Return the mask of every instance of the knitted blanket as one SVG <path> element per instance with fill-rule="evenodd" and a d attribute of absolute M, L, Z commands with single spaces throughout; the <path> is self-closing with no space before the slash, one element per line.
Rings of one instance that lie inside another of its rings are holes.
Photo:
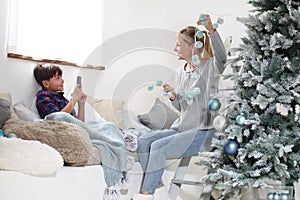
<path fill-rule="evenodd" d="M 44 120 L 49 120 L 62 121 L 75 124 L 80 126 L 88 132 L 93 146 L 99 149 L 101 156 L 102 163 L 104 174 L 104 176 L 107 186 L 113 186 L 117 184 L 123 176 L 123 175 L 127 170 L 127 157 L 126 146 L 124 142 L 123 135 L 122 131 L 118 127 L 112 123 L 108 122 L 104 122 L 100 123 L 99 122 L 85 123 L 77 119 L 69 114 L 62 112 L 58 112 L 47 115 Z"/>

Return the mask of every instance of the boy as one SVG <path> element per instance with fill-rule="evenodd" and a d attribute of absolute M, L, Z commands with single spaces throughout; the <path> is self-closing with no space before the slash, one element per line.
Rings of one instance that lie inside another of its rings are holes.
<path fill-rule="evenodd" d="M 66 99 L 63 95 L 64 85 L 64 81 L 62 77 L 62 70 L 58 66 L 52 65 L 46 66 L 38 64 L 34 69 L 34 76 L 39 85 L 43 88 L 37 92 L 36 105 L 39 114 L 43 119 L 47 115 L 54 112 L 65 112 L 70 114 L 84 122 L 85 114 L 85 104 L 87 97 L 82 91 L 81 84 L 76 86 L 71 96 L 70 100 Z M 78 115 L 76 115 L 74 108 L 77 102 L 78 104 Z"/>

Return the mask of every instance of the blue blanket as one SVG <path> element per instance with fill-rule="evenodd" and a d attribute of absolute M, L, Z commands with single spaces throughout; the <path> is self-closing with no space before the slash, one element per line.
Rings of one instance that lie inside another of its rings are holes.
<path fill-rule="evenodd" d="M 61 112 L 55 112 L 57 113 L 52 113 L 46 116 L 44 120 L 49 120 L 62 121 L 75 124 L 80 126 L 88 132 L 93 146 L 99 149 L 101 156 L 102 163 L 104 174 L 104 176 L 107 186 L 114 186 L 119 182 L 123 175 L 127 170 L 127 154 L 122 132 L 115 124 L 108 122 L 97 122 L 85 123 L 78 119 L 67 113 Z"/>

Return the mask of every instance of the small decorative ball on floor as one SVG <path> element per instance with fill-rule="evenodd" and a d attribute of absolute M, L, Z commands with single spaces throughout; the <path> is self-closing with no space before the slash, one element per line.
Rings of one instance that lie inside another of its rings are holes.
<path fill-rule="evenodd" d="M 1 128 L 0 131 L 0 137 L 6 137 L 5 133 Z"/>
<path fill-rule="evenodd" d="M 18 138 L 16 134 L 14 133 L 9 133 L 7 136 L 7 138 Z"/>
<path fill-rule="evenodd" d="M 282 193 L 281 196 L 280 194 L 281 200 L 291 200 L 290 195 L 286 193 Z"/>
<path fill-rule="evenodd" d="M 220 99 L 215 98 L 211 99 L 208 103 L 208 108 L 213 111 L 216 111 L 220 109 L 221 105 L 220 101 L 218 100 Z"/>
<path fill-rule="evenodd" d="M 267 200 L 273 200 L 274 193 L 268 193 L 267 196 Z"/>
<path fill-rule="evenodd" d="M 224 151 L 229 155 L 236 155 L 238 152 L 238 150 L 240 147 L 239 143 L 234 139 L 230 139 L 225 143 L 224 147 Z"/>
<path fill-rule="evenodd" d="M 274 192 L 273 199 L 274 200 L 280 200 L 281 199 L 280 195 L 281 196 L 277 191 L 275 194 Z"/>

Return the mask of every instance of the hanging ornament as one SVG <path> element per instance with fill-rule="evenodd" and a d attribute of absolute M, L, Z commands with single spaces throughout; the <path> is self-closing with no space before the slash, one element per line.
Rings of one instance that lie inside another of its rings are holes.
<path fill-rule="evenodd" d="M 147 89 L 148 91 L 152 91 L 154 88 L 154 86 L 152 85 L 148 86 Z"/>
<path fill-rule="evenodd" d="M 200 75 L 201 74 L 195 73 L 193 73 L 192 78 L 194 80 L 195 80 L 199 79 Z"/>
<path fill-rule="evenodd" d="M 178 95 L 182 96 L 186 95 L 185 94 L 183 89 L 179 89 L 178 91 Z"/>
<path fill-rule="evenodd" d="M 203 43 L 201 41 L 197 41 L 195 44 L 195 47 L 199 49 L 203 47 Z"/>
<path fill-rule="evenodd" d="M 220 101 L 216 98 L 211 99 L 208 103 L 208 108 L 213 111 L 216 111 L 220 109 L 221 105 Z"/>
<path fill-rule="evenodd" d="M 219 115 L 215 117 L 213 121 L 213 125 L 215 129 L 219 131 L 223 131 L 224 128 L 226 124 L 226 119 L 223 115 Z"/>
<path fill-rule="evenodd" d="M 199 20 L 201 20 L 201 21 L 206 19 L 206 15 L 201 13 L 199 16 Z"/>
<path fill-rule="evenodd" d="M 201 91 L 199 87 L 195 87 L 194 89 L 193 87 L 192 94 L 195 95 L 200 94 Z"/>
<path fill-rule="evenodd" d="M 246 117 L 242 114 L 241 114 L 237 116 L 236 119 L 236 123 L 241 126 L 243 126 L 245 123 Z"/>
<path fill-rule="evenodd" d="M 229 155 L 236 155 L 238 152 L 238 150 L 240 147 L 239 143 L 234 139 L 230 139 L 225 143 L 224 147 L 224 151 Z"/>
<path fill-rule="evenodd" d="M 162 86 L 163 82 L 161 80 L 157 80 L 155 83 L 156 86 Z"/>
<path fill-rule="evenodd" d="M 200 38 L 204 37 L 203 31 L 200 31 L 200 30 L 196 32 L 196 36 L 199 38 Z"/>
<path fill-rule="evenodd" d="M 198 56 L 199 55 L 193 55 L 192 58 L 192 63 L 196 65 L 199 65 L 200 64 L 200 60 Z"/>

